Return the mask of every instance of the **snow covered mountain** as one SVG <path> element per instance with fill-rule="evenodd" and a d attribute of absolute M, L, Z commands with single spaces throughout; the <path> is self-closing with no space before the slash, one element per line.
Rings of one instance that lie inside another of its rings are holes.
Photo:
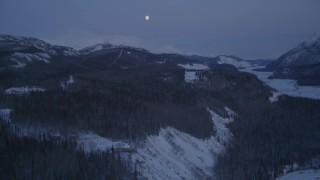
<path fill-rule="evenodd" d="M 318 32 L 314 37 L 304 42 L 303 42 L 295 48 L 292 49 L 278 58 L 278 59 L 266 67 L 266 69 L 271 70 L 275 70 L 279 68 L 280 68 L 303 65 L 308 65 L 320 63 L 320 32 Z"/>
<path fill-rule="evenodd" d="M 122 45 L 114 45 L 107 43 L 100 43 L 98 44 L 97 44 L 90 46 L 84 48 L 79 51 L 81 55 L 86 55 L 88 54 L 97 52 L 105 50 L 116 49 L 130 49 L 136 51 L 148 52 L 148 51 L 142 48 L 136 48 L 128 46 Z M 129 53 L 130 55 L 130 52 Z"/>
<path fill-rule="evenodd" d="M 52 45 L 41 40 L 35 38 L 25 37 L 12 36 L 8 35 L 0 35 L 0 57 L 2 60 L 1 64 L 3 64 L 6 66 L 18 68 L 24 67 L 27 63 L 35 62 L 50 63 L 52 60 L 63 57 L 66 58 L 66 57 L 71 58 L 78 57 L 79 53 L 74 49 L 69 47 Z"/>
<path fill-rule="evenodd" d="M 252 65 L 250 63 L 235 56 L 218 56 L 214 58 L 201 56 L 187 56 L 175 54 L 166 54 L 168 53 L 157 54 L 141 48 L 137 48 L 123 45 L 114 45 L 107 43 L 101 43 L 84 48 L 79 51 L 69 47 L 52 45 L 39 39 L 28 37 L 22 37 L 7 35 L 0 35 L 0 52 L 1 64 L 5 67 L 21 68 L 26 66 L 27 64 L 36 63 L 49 64 L 53 62 L 64 60 L 76 59 L 80 61 L 82 65 L 92 68 L 115 68 L 126 69 L 135 67 L 139 67 L 147 65 L 156 64 L 163 66 L 175 66 L 181 67 L 194 66 L 194 64 L 207 67 L 221 67 L 218 65 L 229 65 L 238 68 L 242 68 L 250 66 Z"/>
<path fill-rule="evenodd" d="M 298 80 L 298 83 L 304 85 L 320 85 L 320 31 L 312 38 L 302 43 L 297 47 L 289 51 L 283 55 L 277 60 L 265 67 L 265 69 L 270 71 L 274 71 L 273 78 L 295 79 Z"/>

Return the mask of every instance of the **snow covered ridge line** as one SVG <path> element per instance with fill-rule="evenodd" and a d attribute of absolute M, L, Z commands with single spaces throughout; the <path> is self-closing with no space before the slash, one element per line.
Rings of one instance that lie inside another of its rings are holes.
<path fill-rule="evenodd" d="M 85 55 L 99 51 L 103 50 L 116 49 L 125 49 L 129 50 L 129 49 L 137 51 L 140 51 L 149 52 L 148 50 L 141 48 L 137 47 L 133 47 L 126 45 L 117 45 L 106 43 L 100 43 L 98 44 L 86 47 L 80 50 L 80 54 Z M 127 51 L 127 54 L 131 54 L 131 52 L 129 51 Z"/>
<path fill-rule="evenodd" d="M 217 132 L 216 136 L 212 136 L 208 139 L 199 139 L 171 127 L 169 127 L 160 130 L 159 135 L 153 136 L 148 136 L 146 140 L 140 146 L 136 147 L 135 153 L 132 154 L 132 162 L 135 168 L 137 168 L 143 177 L 154 180 L 171 179 L 175 180 L 182 179 L 211 179 L 214 175 L 212 170 L 218 155 L 223 152 L 226 144 L 232 136 L 231 132 L 226 127 L 227 124 L 233 121 L 235 113 L 228 108 L 224 108 L 230 117 L 224 118 L 220 116 L 208 108 L 208 110 L 212 117 L 212 121 Z"/>
<path fill-rule="evenodd" d="M 5 90 L 4 93 L 6 95 L 25 95 L 25 94 L 27 95 L 31 93 L 32 92 L 43 92 L 47 90 L 45 89 L 40 87 L 32 86 L 28 86 L 26 87 L 13 87 Z"/>
<path fill-rule="evenodd" d="M 237 60 L 231 57 L 223 56 L 219 56 L 218 64 L 229 64 L 235 66 L 236 68 L 240 68 L 251 67 L 252 65 L 248 62 L 241 60 Z"/>

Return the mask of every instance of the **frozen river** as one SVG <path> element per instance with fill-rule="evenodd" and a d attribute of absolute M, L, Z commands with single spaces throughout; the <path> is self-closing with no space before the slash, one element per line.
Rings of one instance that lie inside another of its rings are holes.
<path fill-rule="evenodd" d="M 298 97 L 302 97 L 314 99 L 320 99 L 320 86 L 298 86 L 296 80 L 282 79 L 268 79 L 269 76 L 273 74 L 270 72 L 254 71 L 254 69 L 260 68 L 264 68 L 264 66 L 260 66 L 256 67 L 250 67 L 243 69 L 239 70 L 241 71 L 248 72 L 254 74 L 261 80 L 271 87 L 276 90 L 275 94 L 285 94 L 291 96 Z"/>

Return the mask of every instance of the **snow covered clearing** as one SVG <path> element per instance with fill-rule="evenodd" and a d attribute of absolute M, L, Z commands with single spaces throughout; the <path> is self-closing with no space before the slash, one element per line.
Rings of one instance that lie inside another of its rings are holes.
<path fill-rule="evenodd" d="M 0 109 L 0 117 L 6 122 L 10 123 L 11 122 L 10 115 L 10 114 L 12 110 L 10 109 Z"/>
<path fill-rule="evenodd" d="M 136 147 L 136 151 L 132 156 L 132 160 L 142 175 L 144 177 L 155 180 L 170 179 L 174 180 L 177 179 L 202 179 L 213 178 L 212 169 L 218 154 L 224 150 L 224 146 L 232 136 L 231 132 L 226 128 L 226 124 L 232 122 L 233 113 L 230 109 L 226 109 L 230 117 L 224 118 L 209 109 L 208 110 L 212 117 L 212 121 L 217 131 L 216 136 L 212 136 L 208 139 L 199 139 L 170 127 L 161 130 L 157 136 L 149 136 L 141 146 L 142 147 Z"/>
<path fill-rule="evenodd" d="M 28 87 L 13 87 L 5 90 L 4 93 L 6 95 L 21 95 L 28 94 L 32 92 L 44 92 L 45 90 L 44 88 L 32 86 L 33 87 L 26 86 Z"/>
<path fill-rule="evenodd" d="M 320 86 L 298 86 L 296 80 L 282 79 L 268 79 L 268 77 L 272 75 L 272 72 L 270 72 L 254 71 L 255 68 L 264 68 L 264 66 L 260 66 L 256 67 L 250 67 L 240 70 L 242 71 L 254 74 L 261 80 L 271 87 L 277 90 L 278 91 L 278 95 L 283 94 L 296 97 L 302 97 L 314 99 L 320 99 Z"/>
<path fill-rule="evenodd" d="M 229 64 L 235 66 L 236 68 L 240 68 L 251 67 L 251 64 L 249 62 L 243 61 L 239 61 L 233 58 L 225 56 L 219 56 L 219 59 L 218 64 Z"/>
<path fill-rule="evenodd" d="M 292 172 L 277 178 L 277 180 L 319 180 L 320 178 L 320 170 L 302 170 L 304 171 L 300 171 Z"/>
<path fill-rule="evenodd" d="M 195 63 L 191 64 L 179 64 L 177 65 L 187 70 L 208 70 L 209 68 L 209 67 L 203 64 L 200 64 Z"/>
<path fill-rule="evenodd" d="M 198 78 L 196 74 L 196 71 L 185 71 L 185 77 L 184 75 L 185 79 L 186 84 L 187 83 L 191 83 L 197 80 Z"/>

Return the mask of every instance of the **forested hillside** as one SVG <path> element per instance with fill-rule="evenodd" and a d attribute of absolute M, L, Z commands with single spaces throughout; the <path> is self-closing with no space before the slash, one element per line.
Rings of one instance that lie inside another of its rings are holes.
<path fill-rule="evenodd" d="M 284 169 L 288 166 L 290 171 L 297 164 L 303 168 L 320 168 L 320 163 L 312 160 L 319 158 L 320 142 L 320 115 L 319 113 L 320 101 L 301 98 L 295 98 L 283 96 L 278 102 L 270 104 L 261 104 L 258 106 L 247 106 L 243 107 L 239 106 L 237 109 L 239 114 L 238 118 L 230 125 L 230 129 L 234 135 L 234 139 L 227 148 L 225 153 L 220 156 L 215 171 L 218 178 L 223 180 L 234 179 L 242 180 L 253 179 L 272 179 L 284 173 Z"/>
<path fill-rule="evenodd" d="M 75 142 L 71 139 L 67 139 L 58 141 L 54 141 L 44 138 L 42 134 L 39 134 L 39 137 L 27 137 L 17 135 L 9 124 L 4 123 L 0 116 L 0 173 L 1 179 L 81 179 L 116 179 L 133 178 L 119 158 L 117 154 L 112 151 L 108 152 L 98 152 L 89 154 L 77 149 Z"/>

